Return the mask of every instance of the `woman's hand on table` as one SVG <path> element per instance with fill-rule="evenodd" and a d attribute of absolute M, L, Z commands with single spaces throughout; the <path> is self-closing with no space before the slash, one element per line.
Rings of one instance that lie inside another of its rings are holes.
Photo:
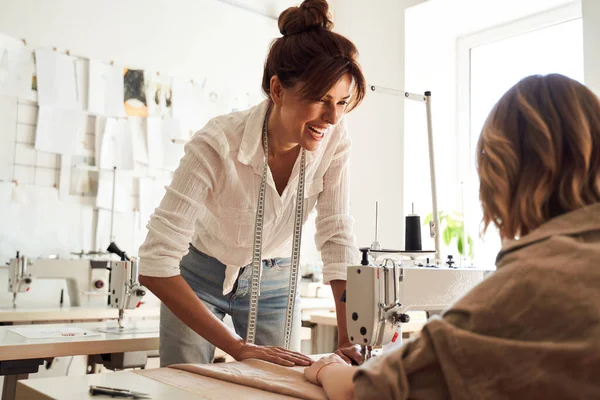
<path fill-rule="evenodd" d="M 243 347 L 240 349 L 234 357 L 238 362 L 247 359 L 258 359 L 284 366 L 310 366 L 313 362 L 311 358 L 301 353 L 285 349 L 285 348 L 277 346 L 260 346 L 248 343 L 244 343 Z"/>

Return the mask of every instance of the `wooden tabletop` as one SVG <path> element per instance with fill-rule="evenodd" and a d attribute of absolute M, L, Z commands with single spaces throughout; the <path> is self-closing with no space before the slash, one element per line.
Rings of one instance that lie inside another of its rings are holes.
<path fill-rule="evenodd" d="M 116 321 L 58 324 L 0 326 L 0 361 L 13 360 L 33 359 L 68 356 L 157 350 L 159 346 L 159 320 L 130 320 L 125 326 L 127 333 L 103 333 L 98 330 L 107 328 L 114 329 L 118 326 Z M 42 327 L 46 330 L 56 329 L 56 330 L 77 328 L 89 331 L 99 332 L 99 335 L 51 338 L 41 339 L 29 339 L 10 330 L 24 327 L 31 328 Z"/>
<path fill-rule="evenodd" d="M 150 394 L 152 399 L 205 400 L 206 397 L 193 394 L 185 390 L 174 387 L 130 371 L 121 371 L 121 372 L 52 378 L 21 380 L 17 383 L 15 400 L 38 400 L 59 399 L 70 400 L 91 399 L 95 400 L 111 398 L 104 396 L 90 396 L 89 391 L 90 385 L 103 386 L 125 389 Z"/>
<path fill-rule="evenodd" d="M 268 392 L 254 388 L 171 368 L 161 368 L 135 372 L 129 371 L 90 375 L 21 380 L 17 382 L 16 400 L 41 400 L 56 399 L 73 400 L 88 399 L 95 400 L 101 397 L 89 396 L 89 386 L 93 385 L 124 389 L 145 393 L 150 395 L 152 399 L 202 400 L 221 400 L 225 398 L 251 400 L 276 400 L 293 399 L 288 396 Z M 158 380 L 174 374 L 177 387 Z M 310 356 L 316 360 L 320 359 L 324 354 Z"/>

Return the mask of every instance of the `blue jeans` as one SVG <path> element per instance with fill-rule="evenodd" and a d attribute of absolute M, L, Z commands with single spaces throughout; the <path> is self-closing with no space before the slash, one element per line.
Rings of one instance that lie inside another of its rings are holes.
<path fill-rule="evenodd" d="M 182 277 L 213 314 L 222 321 L 226 314 L 231 316 L 236 333 L 245 339 L 247 331 L 252 265 L 244 267 L 241 271 L 232 291 L 226 295 L 222 294 L 226 266 L 216 259 L 205 254 L 190 246 L 189 253 L 184 256 L 180 264 Z M 284 329 L 289 289 L 290 258 L 276 258 L 264 260 L 257 316 L 255 343 L 261 345 L 284 346 Z M 160 367 L 182 363 L 212 363 L 214 356 L 215 347 L 182 322 L 163 303 L 160 314 Z M 299 300 L 297 296 L 294 317 L 294 328 L 290 342 L 292 350 L 299 350 L 300 344 L 299 337 L 300 325 Z"/>

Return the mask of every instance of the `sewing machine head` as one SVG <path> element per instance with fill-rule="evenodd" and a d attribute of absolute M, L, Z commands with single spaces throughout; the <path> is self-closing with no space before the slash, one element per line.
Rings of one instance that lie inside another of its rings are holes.
<path fill-rule="evenodd" d="M 111 261 L 110 292 L 110 307 L 119 309 L 119 316 L 118 321 L 119 327 L 123 328 L 124 310 L 129 309 L 134 309 L 140 306 L 142 298 L 146 295 L 146 289 L 138 282 L 138 267 L 139 259 L 135 258 L 131 259 L 112 242 L 109 246 L 108 251 L 117 255 L 122 259 L 119 261 Z"/>
<path fill-rule="evenodd" d="M 15 306 L 16 298 L 17 294 L 29 291 L 32 281 L 32 277 L 28 270 L 29 262 L 26 256 L 21 256 L 18 251 L 15 259 L 11 259 L 8 265 L 8 291 L 13 293 L 13 306 Z"/>
<path fill-rule="evenodd" d="M 31 285 L 35 279 L 65 279 L 71 306 L 100 305 L 106 305 L 108 293 L 107 286 L 109 274 L 108 267 L 108 260 L 72 259 L 46 258 L 31 259 L 17 252 L 17 256 L 8 263 L 8 291 L 13 293 L 13 306 L 16 306 L 16 294 L 30 291 Z"/>
<path fill-rule="evenodd" d="M 472 268 L 454 268 L 446 266 L 434 266 L 410 262 L 385 258 L 381 263 L 369 262 L 367 254 L 369 249 L 361 249 L 363 253 L 362 265 L 348 267 L 346 294 L 346 315 L 348 335 L 351 342 L 362 346 L 365 359 L 371 357 L 368 348 L 372 346 L 381 346 L 401 340 L 402 324 L 410 321 L 406 311 L 426 311 L 430 313 L 439 313 L 465 294 L 483 279 L 485 271 Z"/>

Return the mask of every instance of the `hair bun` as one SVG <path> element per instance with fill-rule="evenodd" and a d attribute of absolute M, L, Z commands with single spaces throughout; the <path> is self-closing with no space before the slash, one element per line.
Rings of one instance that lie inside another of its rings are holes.
<path fill-rule="evenodd" d="M 322 29 L 331 30 L 333 26 L 331 15 L 329 13 L 329 6 L 326 0 L 305 0 L 299 7 L 291 7 L 283 11 L 278 18 L 278 26 L 280 31 L 283 36 L 288 36 L 293 35 L 313 29 Z"/>

